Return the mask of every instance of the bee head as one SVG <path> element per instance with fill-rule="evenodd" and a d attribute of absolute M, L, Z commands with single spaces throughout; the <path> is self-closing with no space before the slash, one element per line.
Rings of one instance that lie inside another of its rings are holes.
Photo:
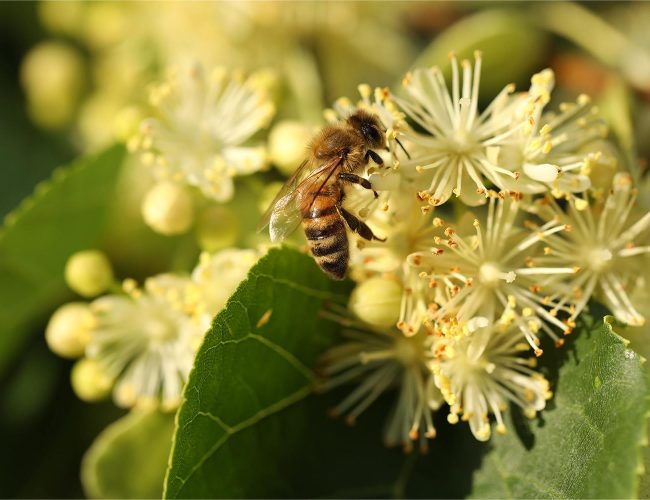
<path fill-rule="evenodd" d="M 370 148 L 385 148 L 385 135 L 384 128 L 377 116 L 363 110 L 358 110 L 348 118 L 347 121 L 349 125 L 360 133 Z"/>

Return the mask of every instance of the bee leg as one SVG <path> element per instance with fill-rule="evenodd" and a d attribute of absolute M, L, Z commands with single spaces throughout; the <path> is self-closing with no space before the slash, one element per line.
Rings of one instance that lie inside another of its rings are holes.
<path fill-rule="evenodd" d="M 352 231 L 357 233 L 363 238 L 370 241 L 375 240 L 383 242 L 386 241 L 386 238 L 380 238 L 376 236 L 367 224 L 366 224 L 354 215 L 343 208 L 342 207 L 338 207 L 339 212 L 345 221 Z"/>
<path fill-rule="evenodd" d="M 370 182 L 366 179 L 355 174 L 347 172 L 342 172 L 338 174 L 339 180 L 356 184 L 358 184 L 367 189 L 372 190 L 372 186 Z M 378 198 L 378 193 L 373 190 L 375 198 Z"/>
<path fill-rule="evenodd" d="M 384 165 L 383 159 L 377 153 L 372 150 L 367 150 L 365 157 L 365 161 L 368 162 L 369 158 L 373 160 L 380 167 Z"/>

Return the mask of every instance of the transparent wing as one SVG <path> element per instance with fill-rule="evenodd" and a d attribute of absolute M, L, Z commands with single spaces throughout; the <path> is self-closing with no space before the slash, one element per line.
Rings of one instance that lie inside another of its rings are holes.
<path fill-rule="evenodd" d="M 296 189 L 298 185 L 305 177 L 308 174 L 310 165 L 307 159 L 301 163 L 301 164 L 280 190 L 263 215 L 257 229 L 259 233 L 268 226 L 271 241 L 276 242 L 280 241 L 290 234 L 300 224 L 301 216 L 297 202 L 298 192 Z"/>
<path fill-rule="evenodd" d="M 341 162 L 338 157 L 310 171 L 311 164 L 306 159 L 300 166 L 279 192 L 262 217 L 257 231 L 263 230 L 268 224 L 271 242 L 277 242 L 281 241 L 294 231 L 303 219 L 298 200 L 300 192 L 311 192 L 318 193 Z M 316 198 L 314 194 L 310 203 Z"/>

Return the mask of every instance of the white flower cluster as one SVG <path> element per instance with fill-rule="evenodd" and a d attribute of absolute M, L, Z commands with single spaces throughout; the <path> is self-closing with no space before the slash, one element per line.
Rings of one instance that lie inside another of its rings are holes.
<path fill-rule="evenodd" d="M 141 289 L 134 280 L 124 280 L 121 292 L 103 295 L 89 303 L 79 302 L 64 305 L 52 316 L 46 331 L 46 338 L 51 349 L 61 356 L 80 359 L 73 369 L 72 382 L 75 392 L 83 399 L 90 401 L 102 399 L 112 391 L 115 403 L 122 407 L 157 406 L 165 410 L 175 409 L 179 405 L 182 392 L 192 366 L 195 354 L 212 319 L 260 256 L 257 251 L 229 249 L 211 255 L 204 253 L 190 276 L 169 273 L 157 275 L 147 279 Z M 107 259 L 92 267 L 78 265 L 79 258 L 76 254 L 70 260 L 66 280 L 75 291 L 81 291 L 78 283 L 99 282 L 96 276 L 106 276 Z M 104 292 L 107 286 L 93 287 L 97 295 Z"/>
<path fill-rule="evenodd" d="M 402 89 L 394 95 L 384 88 L 373 93 L 362 85 L 359 106 L 375 111 L 387 128 L 386 168 L 369 172 L 373 188 L 381 193 L 378 202 L 371 206 L 362 190 L 350 189 L 345 204 L 387 241 L 358 242 L 351 257 L 352 278 L 358 283 L 349 305 L 357 320 L 340 314 L 334 315 L 349 327 L 350 340 L 326 354 L 326 388 L 355 380 L 360 386 L 334 410 L 354 420 L 385 390 L 396 385 L 400 392 L 386 429 L 385 441 L 410 447 L 412 442 L 435 436 L 432 412 L 448 403 L 448 422 L 468 421 L 472 434 L 481 441 L 490 438 L 492 418 L 498 432 L 506 432 L 502 413 L 512 402 L 532 418 L 551 396 L 550 384 L 535 369 L 544 336 L 560 347 L 593 297 L 605 303 L 619 320 L 631 325 L 643 325 L 644 319 L 629 300 L 635 280 L 634 261 L 650 251 L 642 239 L 650 224 L 650 215 L 634 216 L 635 192 L 630 174 L 617 173 L 608 194 L 601 190 L 602 179 L 593 179 L 601 164 L 612 161 L 601 148 L 613 149 L 606 139 L 607 130 L 587 96 L 579 96 L 576 102 L 559 104 L 559 111 L 547 110 L 555 77 L 549 68 L 533 76 L 529 91 L 517 93 L 509 84 L 481 111 L 479 105 L 481 55 L 477 53 L 473 64 L 451 56 L 451 89 L 439 68 L 415 69 L 404 78 Z M 341 118 L 355 108 L 349 100 L 339 100 L 332 111 Z"/>
<path fill-rule="evenodd" d="M 270 96 L 270 89 L 273 79 L 271 73 L 262 71 L 246 76 L 240 71 L 228 71 L 220 66 L 207 73 L 200 64 L 186 68 L 171 68 L 165 80 L 150 87 L 149 100 L 151 116 L 142 121 L 138 133 L 128 141 L 130 151 L 139 153 L 142 163 L 150 167 L 157 183 L 144 198 L 142 209 L 144 220 L 155 230 L 163 234 L 178 234 L 187 230 L 192 221 L 192 203 L 189 188 L 197 188 L 204 199 L 221 204 L 232 199 L 235 191 L 234 177 L 252 174 L 266 168 L 269 162 L 266 144 L 254 137 L 260 130 L 268 126 L 275 113 L 275 107 Z"/>

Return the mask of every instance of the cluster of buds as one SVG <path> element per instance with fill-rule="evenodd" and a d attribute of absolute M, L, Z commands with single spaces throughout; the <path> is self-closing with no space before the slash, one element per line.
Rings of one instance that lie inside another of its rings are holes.
<path fill-rule="evenodd" d="M 102 400 L 112 392 L 115 403 L 123 407 L 152 406 L 171 411 L 177 407 L 196 352 L 214 315 L 221 310 L 229 296 L 259 257 L 257 251 L 228 249 L 214 254 L 203 253 L 191 275 L 165 273 L 148 278 L 142 288 L 131 278 L 117 284 L 109 261 L 103 253 L 93 250 L 78 252 L 69 258 L 65 271 L 66 282 L 75 293 L 93 301 L 68 303 L 59 308 L 52 316 L 46 330 L 46 340 L 51 350 L 61 356 L 78 360 L 72 370 L 71 379 L 73 388 L 80 398 L 87 401 Z"/>

